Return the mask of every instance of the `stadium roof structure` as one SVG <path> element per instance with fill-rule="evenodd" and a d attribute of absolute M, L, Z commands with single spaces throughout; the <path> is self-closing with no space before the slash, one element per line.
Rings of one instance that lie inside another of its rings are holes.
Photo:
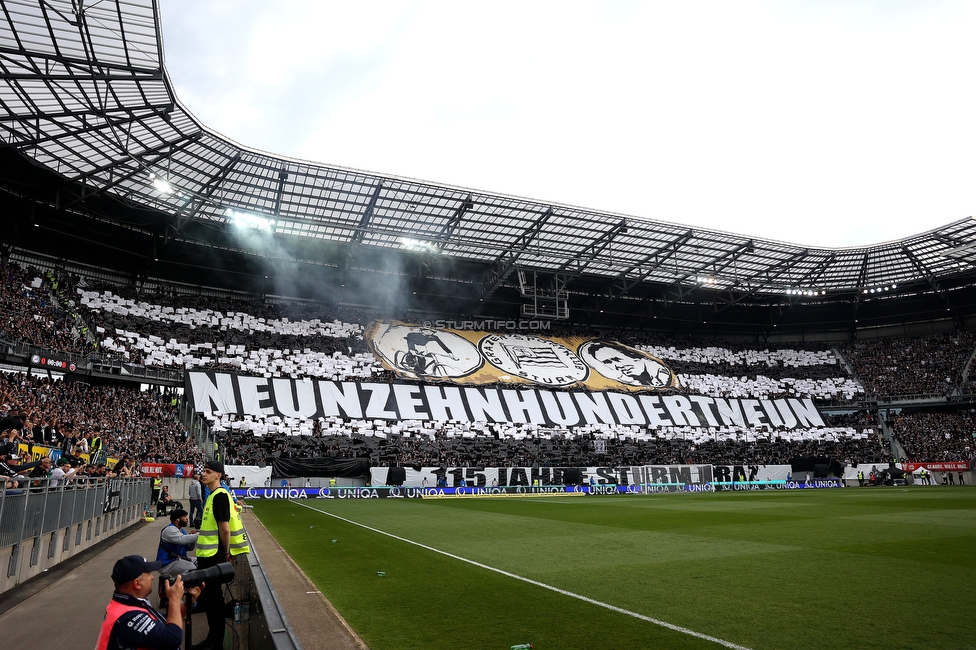
<path fill-rule="evenodd" d="M 291 159 L 247 148 L 205 127 L 179 102 L 165 68 L 158 5 L 151 0 L 58 1 L 54 0 L 3 0 L 0 27 L 0 189 L 8 226 L 0 234 L 6 246 L 120 272 L 140 281 L 158 280 L 265 294 L 326 298 L 331 301 L 469 316 L 566 318 L 576 323 L 724 332 L 855 331 L 861 328 L 950 320 L 960 328 L 976 313 L 976 220 L 969 218 L 896 241 L 863 247 L 816 248 Z"/>

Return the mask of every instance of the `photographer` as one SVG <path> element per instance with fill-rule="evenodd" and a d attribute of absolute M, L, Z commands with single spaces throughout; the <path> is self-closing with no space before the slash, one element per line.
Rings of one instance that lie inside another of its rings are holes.
<path fill-rule="evenodd" d="M 102 625 L 96 650 L 120 650 L 134 648 L 144 648 L 154 650 L 178 650 L 183 639 L 183 622 L 182 601 L 184 592 L 191 594 L 191 600 L 198 596 L 201 588 L 195 587 L 184 590 L 182 578 L 178 576 L 172 584 L 165 583 L 165 591 L 168 601 L 167 613 L 165 617 L 151 606 L 147 599 L 152 590 L 152 572 L 160 569 L 160 562 L 148 562 L 142 557 L 133 555 L 119 559 L 113 567 L 112 578 L 115 585 L 115 592 L 106 610 L 106 617 Z"/>
<path fill-rule="evenodd" d="M 194 533 L 187 533 L 185 529 L 188 525 L 188 514 L 186 510 L 176 509 L 170 513 L 170 523 L 161 530 L 156 560 L 162 563 L 160 574 L 161 578 L 169 578 L 197 568 L 196 562 L 188 557 L 188 552 L 196 546 L 198 535 Z"/>
<path fill-rule="evenodd" d="M 240 514 L 233 506 L 229 493 L 221 484 L 224 468 L 223 464 L 217 461 L 210 461 L 205 464 L 201 480 L 210 493 L 205 504 L 200 529 L 198 533 L 196 552 L 199 569 L 205 569 L 232 560 L 234 556 L 249 553 L 249 547 Z M 198 650 L 223 648 L 225 627 L 224 600 L 220 584 L 212 580 L 210 586 L 205 588 L 200 599 L 200 608 L 206 611 L 209 631 L 206 640 L 194 648 Z"/>

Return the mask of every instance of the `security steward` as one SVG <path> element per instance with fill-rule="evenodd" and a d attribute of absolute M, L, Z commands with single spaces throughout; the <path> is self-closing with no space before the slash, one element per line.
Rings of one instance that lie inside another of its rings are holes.
<path fill-rule="evenodd" d="M 155 650 L 179 650 L 183 637 L 183 619 L 182 600 L 185 592 L 195 598 L 200 592 L 200 586 L 185 590 L 181 577 L 177 577 L 173 584 L 166 583 L 165 590 L 168 600 L 167 613 L 165 617 L 151 606 L 147 598 L 152 591 L 152 571 L 160 570 L 161 562 L 148 562 L 140 556 L 133 555 L 117 560 L 112 572 L 112 579 L 115 585 L 115 592 L 106 609 L 106 616 L 101 627 L 96 650 L 122 650 L 140 648 Z"/>
<path fill-rule="evenodd" d="M 220 484 L 225 468 L 219 461 L 208 461 L 202 473 L 201 482 L 211 491 L 204 506 L 201 524 L 197 537 L 196 552 L 198 569 L 206 569 L 221 563 L 231 561 L 237 556 L 249 553 L 249 546 L 239 511 L 233 507 L 229 491 Z M 196 650 L 222 649 L 224 640 L 224 599 L 220 584 L 214 584 L 204 589 L 199 600 L 198 608 L 206 612 L 209 631 L 205 640 L 191 649 Z"/>

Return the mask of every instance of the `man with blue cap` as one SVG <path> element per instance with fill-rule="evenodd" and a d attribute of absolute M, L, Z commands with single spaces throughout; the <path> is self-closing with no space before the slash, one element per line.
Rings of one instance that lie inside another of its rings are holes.
<path fill-rule="evenodd" d="M 141 648 L 156 650 L 179 650 L 183 637 L 183 621 L 182 600 L 186 590 L 194 598 L 199 594 L 200 586 L 185 590 L 181 576 L 177 576 L 172 584 L 166 583 L 165 590 L 168 604 L 166 617 L 151 606 L 147 599 L 152 591 L 153 572 L 161 568 L 162 562 L 149 562 L 139 555 L 130 555 L 116 561 L 112 573 L 112 579 L 115 585 L 115 592 L 106 610 L 106 617 L 102 625 L 96 650 L 123 650 Z"/>

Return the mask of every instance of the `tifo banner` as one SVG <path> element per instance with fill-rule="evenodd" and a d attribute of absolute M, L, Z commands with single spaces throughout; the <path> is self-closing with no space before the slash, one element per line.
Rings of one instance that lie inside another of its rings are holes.
<path fill-rule="evenodd" d="M 970 463 L 966 461 L 959 461 L 957 462 L 916 462 L 900 463 L 902 469 L 912 472 L 922 468 L 932 471 L 969 471 L 970 467 Z"/>
<path fill-rule="evenodd" d="M 478 330 L 437 328 L 394 321 L 377 321 L 370 324 L 364 335 L 373 353 L 385 367 L 403 378 L 471 385 L 488 385 L 502 382 L 509 383 L 637 392 L 662 390 L 678 386 L 677 376 L 662 361 L 644 352 L 613 340 L 588 337 L 557 337 L 520 333 L 496 333 Z"/>
<path fill-rule="evenodd" d="M 578 484 L 591 485 L 702 485 L 712 483 L 745 483 L 792 482 L 791 465 L 647 465 L 619 467 L 512 467 L 506 468 L 480 467 L 370 467 L 370 485 L 400 485 L 426 487 L 435 487 L 440 483 L 445 487 L 480 487 Z"/>
<path fill-rule="evenodd" d="M 691 395 L 626 394 L 613 392 L 553 391 L 532 388 L 516 389 L 489 387 L 340 382 L 324 380 L 254 377 L 214 371 L 187 371 L 185 386 L 195 412 L 207 415 L 220 414 L 314 418 L 334 416 L 356 419 L 530 423 L 554 427 L 605 424 L 634 425 L 652 428 L 682 426 L 713 428 L 731 426 L 778 429 L 825 427 L 824 420 L 811 399 L 728 399 Z"/>
<path fill-rule="evenodd" d="M 141 475 L 151 477 L 170 477 L 185 478 L 192 477 L 194 468 L 193 464 L 170 464 L 142 463 L 141 468 Z"/>
<path fill-rule="evenodd" d="M 789 465 L 744 466 L 672 465 L 668 466 L 557 468 L 510 468 L 428 467 L 416 469 L 404 467 L 372 468 L 370 484 L 365 487 L 258 487 L 233 490 L 237 497 L 247 499 L 331 499 L 477 497 L 580 496 L 618 494 L 647 494 L 689 492 L 781 490 L 841 488 L 844 482 L 837 478 L 804 478 L 792 480 Z"/>

